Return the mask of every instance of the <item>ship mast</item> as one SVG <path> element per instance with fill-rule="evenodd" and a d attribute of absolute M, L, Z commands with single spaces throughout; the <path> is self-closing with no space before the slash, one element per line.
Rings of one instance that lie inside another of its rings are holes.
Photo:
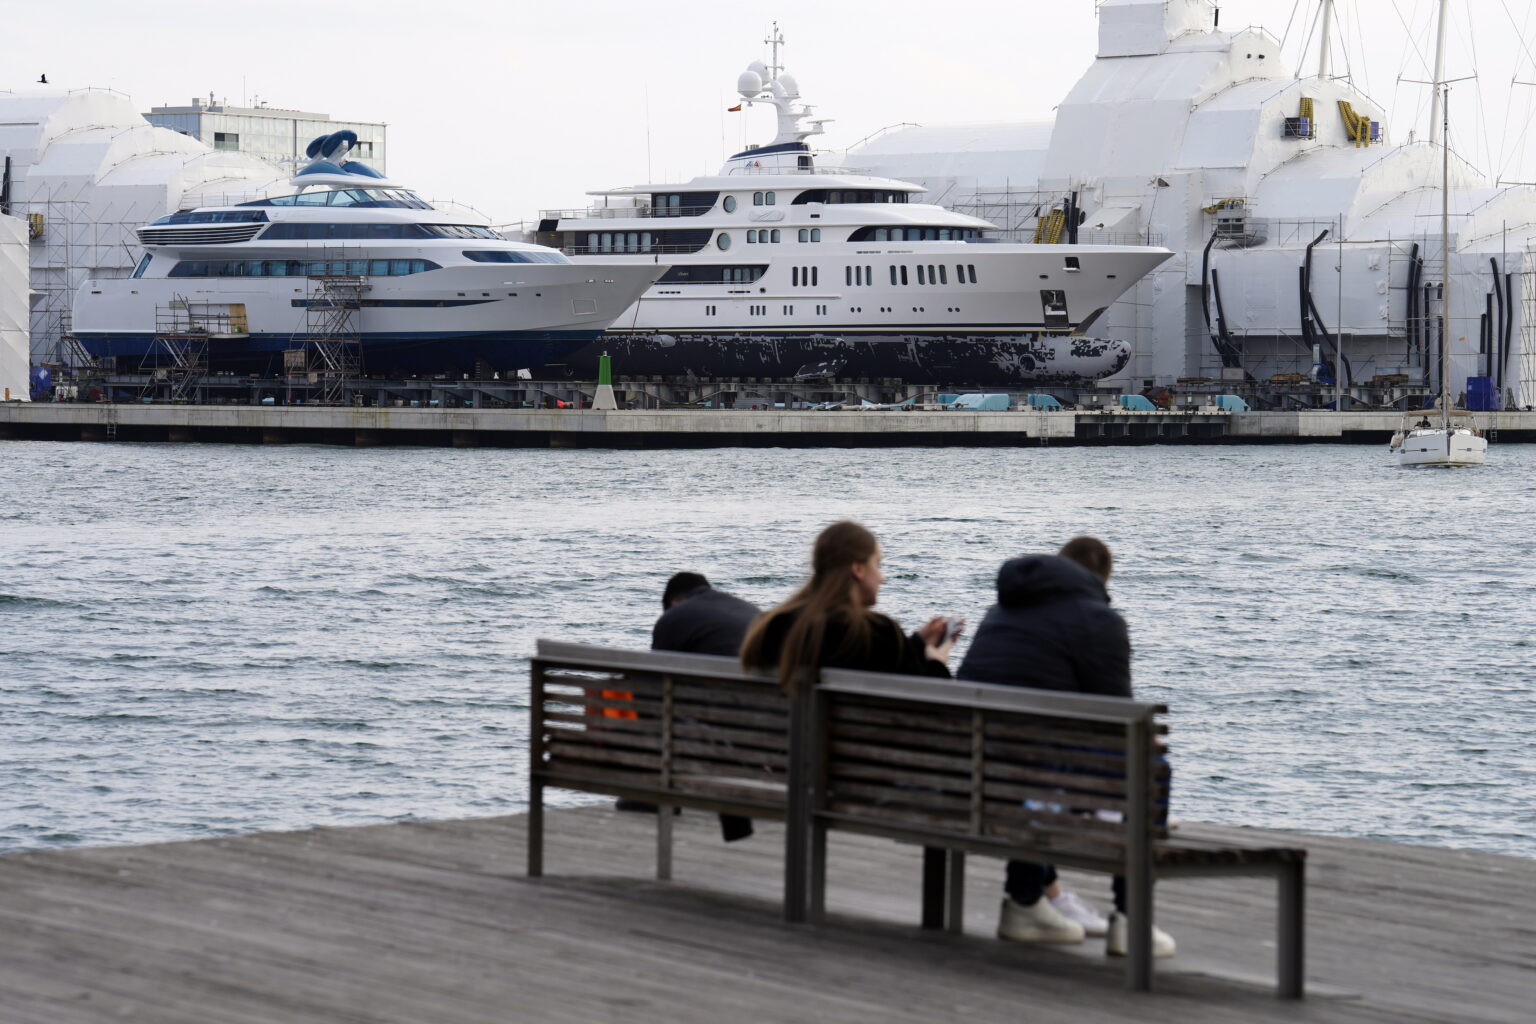
<path fill-rule="evenodd" d="M 771 82 L 777 79 L 783 67 L 779 62 L 779 50 L 785 41 L 777 22 L 773 21 L 769 38 L 765 39 L 764 43 L 770 46 L 771 50 L 770 62 L 767 67 L 768 74 L 767 81 Z"/>
<path fill-rule="evenodd" d="M 1323 0 L 1321 14 L 1320 49 L 1319 55 L 1318 76 L 1321 80 L 1331 77 L 1331 34 L 1334 4 L 1333 0 Z"/>

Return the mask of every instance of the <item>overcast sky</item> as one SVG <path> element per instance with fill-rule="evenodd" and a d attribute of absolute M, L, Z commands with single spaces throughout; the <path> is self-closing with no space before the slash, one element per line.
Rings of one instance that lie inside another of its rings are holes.
<path fill-rule="evenodd" d="M 946 2 L 787 0 L 764 4 L 661 0 L 642 3 L 611 0 L 340 0 L 225 4 L 212 0 L 6 0 L 0 49 L 0 88 L 28 89 L 40 73 L 62 86 L 107 86 L 131 95 L 141 110 L 214 92 L 219 98 L 328 112 L 337 118 L 389 122 L 390 176 L 428 195 L 471 203 L 500 223 L 535 216 L 539 209 L 583 205 L 585 190 L 712 174 L 744 142 L 766 142 L 774 132 L 771 109 L 731 114 L 736 76 L 750 60 L 765 57 L 768 23 L 776 17 L 788 42 L 784 60 L 820 116 L 831 117 L 825 147 L 839 149 L 893 124 L 1047 118 L 1096 52 L 1096 20 L 1093 0 L 950 0 Z M 1457 85 L 1452 105 L 1458 149 L 1490 173 L 1526 180 L 1536 175 L 1530 124 L 1536 89 L 1511 80 L 1536 81 L 1530 47 L 1533 0 L 1453 0 L 1450 78 L 1477 72 L 1479 79 Z M 1428 89 L 1397 80 L 1428 77 L 1435 0 L 1338 0 L 1341 21 L 1334 64 L 1385 106 L 1394 139 L 1427 122 Z M 1259 24 L 1284 41 L 1284 54 L 1293 68 L 1314 23 L 1319 0 L 1225 0 L 1221 27 Z M 1315 69 L 1315 39 L 1305 67 Z"/>

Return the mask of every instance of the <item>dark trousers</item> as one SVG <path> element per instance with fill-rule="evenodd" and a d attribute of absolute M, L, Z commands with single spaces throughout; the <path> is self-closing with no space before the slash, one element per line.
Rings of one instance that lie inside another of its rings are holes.
<path fill-rule="evenodd" d="M 1024 906 L 1032 905 L 1042 897 L 1045 889 L 1057 880 L 1058 874 L 1053 865 L 1009 860 L 1007 864 L 1005 891 L 1014 902 Z M 1112 884 L 1115 909 L 1124 914 L 1126 894 L 1124 877 L 1115 875 Z"/>

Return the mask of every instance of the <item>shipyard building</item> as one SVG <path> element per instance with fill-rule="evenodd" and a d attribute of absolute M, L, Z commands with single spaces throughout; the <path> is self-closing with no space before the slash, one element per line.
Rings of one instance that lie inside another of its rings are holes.
<path fill-rule="evenodd" d="M 211 94 L 207 99 L 195 97 L 185 106 L 156 106 L 143 115 L 149 123 L 194 138 L 216 151 L 237 152 L 261 159 L 292 174 L 305 160 L 305 149 L 313 138 L 348 129 L 359 137 L 352 152 L 359 159 L 383 173 L 387 173 L 386 124 L 335 120 L 328 114 L 276 108 L 260 104 L 250 107 L 236 107 L 217 102 Z"/>

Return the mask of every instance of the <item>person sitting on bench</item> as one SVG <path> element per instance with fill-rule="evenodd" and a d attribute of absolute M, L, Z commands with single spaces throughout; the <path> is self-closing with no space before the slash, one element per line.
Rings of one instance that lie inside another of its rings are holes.
<path fill-rule="evenodd" d="M 841 521 L 825 528 L 814 541 L 811 577 L 792 597 L 755 620 L 741 649 L 741 662 L 747 669 L 776 670 L 786 691 L 793 693 L 822 666 L 879 672 L 950 677 L 947 661 L 958 629 L 949 628 L 950 620 L 934 617 L 918 632 L 906 636 L 894 620 L 873 610 L 884 576 L 881 571 L 882 549 L 873 534 L 857 522 Z"/>
<path fill-rule="evenodd" d="M 1131 698 L 1130 647 L 1125 621 L 1110 606 L 1105 584 L 1113 566 L 1109 548 L 1095 538 L 1080 537 L 1068 542 L 1059 555 L 1026 556 L 1005 562 L 997 576 L 998 601 L 987 612 L 957 675 L 964 680 Z M 1008 941 L 1073 944 L 1082 942 L 1098 915 L 1076 898 L 1056 903 L 1046 897 L 1058 881 L 1052 865 L 1009 861 L 997 935 Z M 1106 953 L 1125 956 L 1128 943 L 1124 879 L 1114 877 L 1115 914 L 1095 934 L 1107 934 Z M 1153 956 L 1173 957 L 1177 945 L 1170 935 L 1153 927 Z"/>
<path fill-rule="evenodd" d="M 662 598 L 664 611 L 653 626 L 651 649 L 736 657 L 748 628 L 760 611 L 757 606 L 733 595 L 713 588 L 705 576 L 692 572 L 678 572 L 667 581 Z M 738 815 L 720 814 L 723 839 L 729 843 L 753 835 L 752 819 Z M 619 800 L 621 810 L 655 810 L 654 805 L 638 801 Z"/>

